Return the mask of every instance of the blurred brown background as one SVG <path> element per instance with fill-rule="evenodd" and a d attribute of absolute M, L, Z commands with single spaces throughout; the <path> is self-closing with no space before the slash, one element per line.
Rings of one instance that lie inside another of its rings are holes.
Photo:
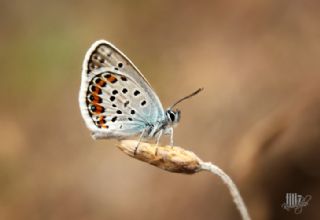
<path fill-rule="evenodd" d="M 181 97 L 200 87 L 205 87 L 204 92 L 179 106 L 182 111 L 182 120 L 175 132 L 175 143 L 193 151 L 206 161 L 212 161 L 229 173 L 239 187 L 253 219 L 320 219 L 320 170 L 319 150 L 320 140 L 320 3 L 316 1 L 278 1 L 272 0 L 248 1 L 150 1 L 108 0 L 86 1 L 18 1 L 0 0 L 1 109 L 0 122 L 1 145 L 0 150 L 0 219 L 185 219 L 241 219 L 226 188 L 217 177 L 204 173 L 188 176 L 168 173 L 132 159 L 123 154 L 115 147 L 116 141 L 93 141 L 80 115 L 78 104 L 78 92 L 80 83 L 81 67 L 85 52 L 94 41 L 102 38 L 110 41 L 127 54 L 145 75 L 160 97 L 165 107 Z M 288 192 L 313 195 L 310 203 L 299 216 L 280 207 Z"/>

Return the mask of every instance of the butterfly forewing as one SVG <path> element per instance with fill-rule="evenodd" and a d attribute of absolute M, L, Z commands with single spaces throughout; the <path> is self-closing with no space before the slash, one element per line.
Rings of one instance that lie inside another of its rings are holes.
<path fill-rule="evenodd" d="M 89 74 L 94 70 L 103 67 L 111 67 L 115 70 L 119 70 L 123 72 L 128 73 L 143 85 L 145 84 L 149 86 L 151 85 L 148 82 L 133 63 L 119 50 L 115 46 L 108 42 L 103 40 L 101 40 L 94 43 L 89 50 L 87 54 L 86 60 L 87 60 L 84 64 L 83 68 L 86 73 Z"/>

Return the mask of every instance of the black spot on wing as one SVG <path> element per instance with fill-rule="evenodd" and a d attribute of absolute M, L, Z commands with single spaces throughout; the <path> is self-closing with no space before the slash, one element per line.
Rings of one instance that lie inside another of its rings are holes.
<path fill-rule="evenodd" d="M 110 96 L 110 101 L 114 101 L 115 100 L 115 96 Z"/>
<path fill-rule="evenodd" d="M 141 93 L 139 92 L 141 91 L 135 90 L 133 94 L 135 95 L 133 96 L 137 96 Z"/>

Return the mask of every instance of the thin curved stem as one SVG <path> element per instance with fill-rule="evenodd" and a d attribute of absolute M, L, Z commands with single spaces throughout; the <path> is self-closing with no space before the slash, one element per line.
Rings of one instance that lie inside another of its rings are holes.
<path fill-rule="evenodd" d="M 234 202 L 240 213 L 243 220 L 249 220 L 251 219 L 247 210 L 247 208 L 243 200 L 237 187 L 229 176 L 221 169 L 215 165 L 209 162 L 200 162 L 201 169 L 204 170 L 211 172 L 219 176 L 227 186 L 229 190 Z"/>

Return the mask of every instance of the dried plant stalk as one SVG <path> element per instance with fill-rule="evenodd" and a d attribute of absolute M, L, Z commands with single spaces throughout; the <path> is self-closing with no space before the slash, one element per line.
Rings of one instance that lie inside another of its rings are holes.
<path fill-rule="evenodd" d="M 134 140 L 124 140 L 119 143 L 118 148 L 125 153 L 130 156 L 160 168 L 171 172 L 188 174 L 192 174 L 196 173 L 200 171 L 208 171 L 219 176 L 227 186 L 233 199 L 233 200 L 237 207 L 243 220 L 250 220 L 250 217 L 248 213 L 247 209 L 238 189 L 230 177 L 221 169 L 215 165 L 209 162 L 204 162 L 197 156 L 192 152 L 176 146 L 161 146 L 142 142 L 141 141 L 137 150 L 135 152 L 138 141 Z"/>

